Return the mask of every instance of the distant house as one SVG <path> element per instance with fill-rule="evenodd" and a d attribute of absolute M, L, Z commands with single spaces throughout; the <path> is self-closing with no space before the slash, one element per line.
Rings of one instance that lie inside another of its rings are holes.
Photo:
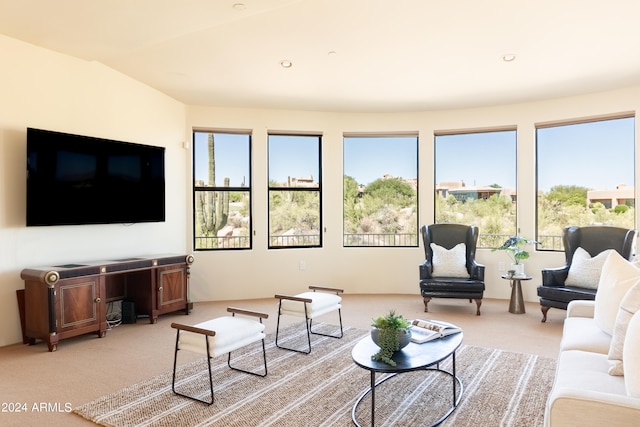
<path fill-rule="evenodd" d="M 501 188 L 497 188 L 488 186 L 472 186 L 470 187 L 465 187 L 453 189 L 449 189 L 449 194 L 453 195 L 456 200 L 463 202 L 469 200 L 478 200 L 482 199 L 486 200 L 492 196 L 501 193 Z"/>
<path fill-rule="evenodd" d="M 456 189 L 460 188 L 465 187 L 464 181 L 456 181 L 452 182 L 443 182 L 436 185 L 436 194 L 443 198 L 447 198 L 449 194 L 450 190 Z"/>
<path fill-rule="evenodd" d="M 288 177 L 288 184 L 287 182 L 288 187 L 318 187 L 318 183 L 314 181 L 313 175 L 308 177 Z"/>
<path fill-rule="evenodd" d="M 594 203 L 601 203 L 608 209 L 614 208 L 618 205 L 628 205 L 635 206 L 635 194 L 633 186 L 627 186 L 623 184 L 618 184 L 615 189 L 593 190 L 587 191 L 587 207 Z"/>
<path fill-rule="evenodd" d="M 457 181 L 453 182 L 443 182 L 436 185 L 436 193 L 445 199 L 450 195 L 460 202 L 464 202 L 470 200 L 485 200 L 494 195 L 500 195 L 508 197 L 515 202 L 516 198 L 515 190 L 504 188 L 498 188 L 490 186 L 468 186 L 462 181 Z"/>

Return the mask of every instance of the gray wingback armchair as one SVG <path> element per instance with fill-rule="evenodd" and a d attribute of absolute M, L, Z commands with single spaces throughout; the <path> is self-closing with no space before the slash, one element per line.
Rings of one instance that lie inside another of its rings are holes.
<path fill-rule="evenodd" d="M 454 298 L 475 300 L 477 307 L 476 314 L 480 316 L 480 308 L 485 287 L 484 280 L 484 266 L 475 262 L 475 253 L 479 232 L 477 227 L 460 224 L 443 223 L 425 226 L 421 228 L 425 254 L 425 260 L 419 267 L 420 280 L 419 284 L 425 307 L 424 311 L 428 313 L 428 304 L 432 298 Z M 431 242 L 449 250 L 461 243 L 465 243 L 466 249 L 466 269 L 469 277 L 433 277 L 433 254 Z"/>
<path fill-rule="evenodd" d="M 636 230 L 610 226 L 587 226 L 583 227 L 571 226 L 564 228 L 562 236 L 565 254 L 565 265 L 557 268 L 548 268 L 542 269 L 542 285 L 538 287 L 537 294 L 540 298 L 540 303 L 542 314 L 542 322 L 546 322 L 548 310 L 553 307 L 566 310 L 569 302 L 573 300 L 594 300 L 597 290 L 575 286 L 564 285 L 568 275 L 576 249 L 580 247 L 589 253 L 592 258 L 607 249 L 613 249 L 626 259 L 630 259 Z"/>

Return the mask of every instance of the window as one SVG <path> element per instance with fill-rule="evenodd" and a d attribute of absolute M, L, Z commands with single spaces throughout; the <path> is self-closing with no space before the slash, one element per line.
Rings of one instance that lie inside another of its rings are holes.
<path fill-rule="evenodd" d="M 413 247 L 418 246 L 417 179 L 418 137 L 414 134 L 393 136 L 371 136 L 345 135 L 343 142 L 343 160 L 344 164 L 343 189 L 343 247 L 364 246 L 368 247 L 379 246 Z"/>
<path fill-rule="evenodd" d="M 321 137 L 317 135 L 301 135 L 269 134 L 268 139 L 268 166 L 269 182 L 268 186 L 269 204 L 269 248 L 314 247 L 322 247 L 321 192 Z"/>
<path fill-rule="evenodd" d="M 249 133 L 237 133 L 194 130 L 193 134 L 194 214 L 194 250 L 239 249 L 250 249 L 252 244 L 251 235 L 251 191 L 250 166 L 251 138 Z"/>
<path fill-rule="evenodd" d="M 507 238 L 516 234 L 516 133 L 514 129 L 481 132 L 437 134 L 435 138 L 435 223 L 451 222 L 477 226 L 480 233 L 478 247 L 493 248 L 501 245 Z"/>
<path fill-rule="evenodd" d="M 618 226 L 631 229 L 635 228 L 635 197 L 634 184 L 635 180 L 634 153 L 635 118 L 630 116 L 616 118 L 556 124 L 538 124 L 536 131 L 537 169 L 537 240 L 541 242 L 541 250 L 564 250 L 561 238 L 563 228 L 570 225 L 581 226 L 601 224 Z"/>

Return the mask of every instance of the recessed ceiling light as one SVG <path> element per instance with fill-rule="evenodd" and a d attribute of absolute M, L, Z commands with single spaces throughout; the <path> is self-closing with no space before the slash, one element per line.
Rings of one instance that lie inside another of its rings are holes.
<path fill-rule="evenodd" d="M 280 63 L 281 67 L 286 68 L 291 68 L 293 64 L 292 63 L 290 60 L 281 60 Z"/>
<path fill-rule="evenodd" d="M 328 54 L 329 57 L 333 57 L 337 56 L 337 52 L 335 51 L 329 51 Z"/>
<path fill-rule="evenodd" d="M 502 57 L 503 61 L 507 62 L 511 62 L 515 60 L 516 59 L 516 55 L 514 54 L 504 54 Z"/>
<path fill-rule="evenodd" d="M 236 3 L 232 5 L 235 10 L 244 10 L 246 9 L 246 5 L 243 3 Z"/>

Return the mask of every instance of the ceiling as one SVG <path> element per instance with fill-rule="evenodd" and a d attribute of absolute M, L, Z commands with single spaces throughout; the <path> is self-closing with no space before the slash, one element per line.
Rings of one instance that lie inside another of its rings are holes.
<path fill-rule="evenodd" d="M 325 0 L 0 0 L 0 34 L 89 61 L 97 61 L 156 89 L 186 104 L 347 112 L 399 112 L 471 107 L 522 102 L 608 90 L 640 84 L 640 0 Z M 293 65 L 286 70 L 279 63 L 288 59 Z M 502 59 L 505 54 L 516 55 L 510 63 Z"/>

